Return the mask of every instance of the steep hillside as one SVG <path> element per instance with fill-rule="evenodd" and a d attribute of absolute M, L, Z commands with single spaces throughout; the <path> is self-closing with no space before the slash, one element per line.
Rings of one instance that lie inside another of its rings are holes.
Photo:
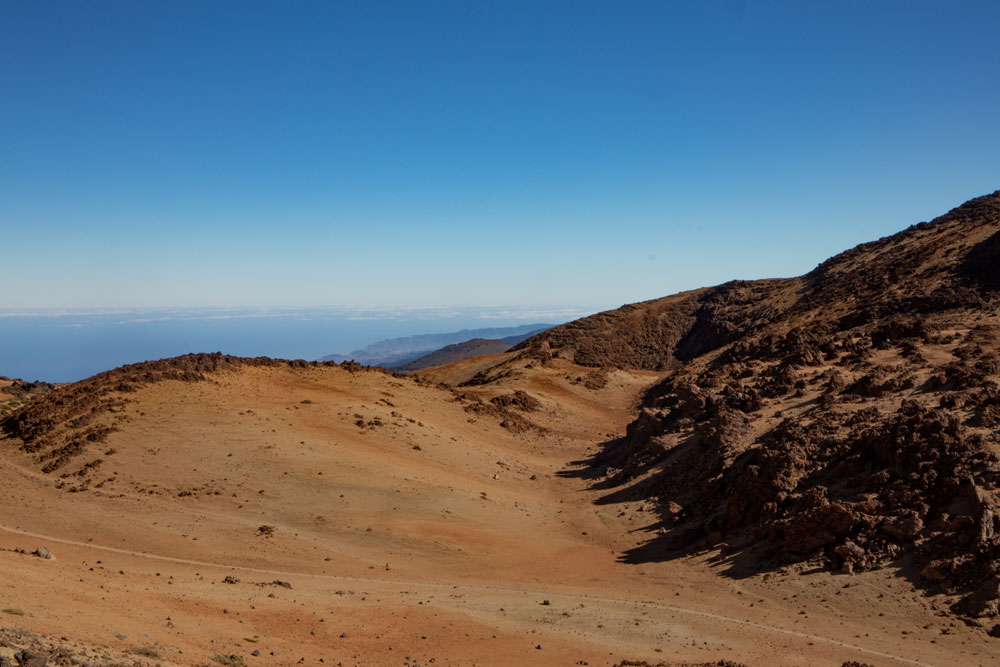
<path fill-rule="evenodd" d="M 853 573 L 893 563 L 922 587 L 961 597 L 954 610 L 976 616 L 996 617 L 1000 592 L 1000 516 L 996 511 L 1000 486 L 1000 280 L 1000 196 L 1000 192 L 970 201 L 935 220 L 838 255 L 799 279 L 730 284 L 625 308 L 554 329 L 523 344 L 522 353 L 539 358 L 567 356 L 582 364 L 674 369 L 646 394 L 642 410 L 624 438 L 610 440 L 577 474 L 599 476 L 613 498 L 656 500 L 655 536 L 626 555 L 629 562 L 663 561 L 691 551 L 710 550 L 736 574 L 773 569 L 790 562 L 808 562 Z"/>
<path fill-rule="evenodd" d="M 608 366 L 652 370 L 665 370 L 679 367 L 682 363 L 758 329 L 775 320 L 793 304 L 803 283 L 801 278 L 755 281 L 735 281 L 713 288 L 696 290 L 603 312 L 553 328 L 520 344 L 516 349 L 532 351 L 536 355 L 556 355 L 586 366 Z"/>
<path fill-rule="evenodd" d="M 540 355 L 556 355 L 583 365 L 657 370 L 678 368 L 683 363 L 761 331 L 808 324 L 812 328 L 845 329 L 899 313 L 919 315 L 983 305 L 983 294 L 1000 286 L 996 257 L 1000 240 L 996 235 L 998 193 L 972 200 L 932 222 L 917 224 L 899 234 L 859 246 L 828 260 L 807 275 L 798 278 L 732 282 L 631 305 L 601 313 L 549 329 L 514 348 Z"/>

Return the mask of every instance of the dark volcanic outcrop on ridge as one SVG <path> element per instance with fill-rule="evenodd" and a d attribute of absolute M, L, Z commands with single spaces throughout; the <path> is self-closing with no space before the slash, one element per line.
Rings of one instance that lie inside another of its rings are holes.
<path fill-rule="evenodd" d="M 652 370 L 672 369 L 701 354 L 731 342 L 766 325 L 781 315 L 793 302 L 802 284 L 802 279 L 776 279 L 756 281 L 733 281 L 713 288 L 694 290 L 655 300 L 624 306 L 616 310 L 603 312 L 553 328 L 526 341 L 515 348 L 545 354 L 556 354 L 586 366 L 608 366 Z"/>
<path fill-rule="evenodd" d="M 651 498 L 660 510 L 654 538 L 624 556 L 630 562 L 666 559 L 691 550 L 718 547 L 734 575 L 807 559 L 850 572 L 896 563 L 924 586 L 966 594 L 957 610 L 973 615 L 997 615 L 1000 592 L 1000 515 L 997 510 L 1000 481 L 1000 192 L 972 200 L 937 219 L 835 256 L 802 278 L 732 283 L 626 307 L 555 328 L 526 342 L 520 349 L 535 357 L 565 356 L 585 365 L 671 370 L 662 381 L 647 392 L 639 414 L 623 438 L 608 443 L 600 453 L 571 474 L 598 478 L 597 487 L 612 489 L 602 502 Z"/>
<path fill-rule="evenodd" d="M 514 348 L 558 355 L 584 365 L 656 370 L 679 368 L 681 364 L 774 325 L 787 327 L 815 317 L 829 326 L 853 326 L 895 313 L 921 314 L 982 304 L 982 292 L 1000 288 L 1000 271 L 997 267 L 1000 233 L 995 232 L 999 193 L 972 200 L 932 222 L 917 224 L 895 235 L 865 244 L 829 259 L 805 276 L 795 278 L 729 282 L 715 287 L 698 289 L 593 315 L 546 330 Z"/>

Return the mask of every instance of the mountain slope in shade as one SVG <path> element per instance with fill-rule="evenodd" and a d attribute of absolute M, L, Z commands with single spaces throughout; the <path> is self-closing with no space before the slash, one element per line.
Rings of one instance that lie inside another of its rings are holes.
<path fill-rule="evenodd" d="M 477 338 L 452 345 L 446 346 L 431 353 L 397 366 L 389 366 L 390 370 L 401 372 L 411 372 L 451 363 L 477 356 L 501 354 L 509 350 L 514 346 L 541 332 L 546 329 L 540 329 L 495 340 Z"/>
<path fill-rule="evenodd" d="M 552 324 L 536 323 L 511 327 L 485 328 L 438 334 L 427 334 L 383 340 L 345 355 L 335 354 L 320 358 L 324 362 L 331 361 L 337 363 L 345 361 L 353 361 L 363 365 L 390 366 L 403 364 L 448 345 L 457 344 L 477 338 L 506 340 L 512 345 L 521 342 L 526 337 L 550 328 Z"/>
<path fill-rule="evenodd" d="M 518 346 L 537 350 L 543 347 L 551 353 L 587 366 L 611 366 L 652 370 L 666 370 L 675 368 L 698 355 L 728 343 L 771 322 L 793 303 L 802 284 L 802 279 L 736 281 L 712 288 L 694 290 L 597 314 L 555 327 Z"/>
<path fill-rule="evenodd" d="M 512 345 L 504 340 L 491 340 L 480 338 L 476 338 L 465 342 L 447 346 L 402 365 L 391 367 L 390 370 L 401 372 L 409 372 L 450 363 L 477 356 L 499 354 L 511 349 Z"/>

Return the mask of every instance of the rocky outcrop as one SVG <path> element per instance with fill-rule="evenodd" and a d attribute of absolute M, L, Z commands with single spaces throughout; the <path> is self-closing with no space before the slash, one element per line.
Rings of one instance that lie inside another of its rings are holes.
<path fill-rule="evenodd" d="M 611 442 L 590 463 L 618 497 L 655 499 L 660 510 L 655 539 L 625 555 L 631 562 L 714 547 L 761 570 L 806 560 L 849 572 L 885 566 L 905 557 L 918 565 L 920 581 L 929 588 L 964 594 L 957 611 L 977 616 L 997 615 L 1000 584 L 1000 517 L 996 511 L 1000 480 L 1000 292 L 996 291 L 1000 253 L 1000 196 L 999 192 L 972 201 L 935 220 L 838 255 L 800 279 L 729 284 L 626 308 L 546 332 L 528 343 L 558 355 L 570 350 L 578 363 L 667 369 L 665 378 L 647 392 L 640 410 L 624 437 Z M 593 329 L 610 342 L 619 330 L 624 343 L 616 353 L 583 339 Z"/>

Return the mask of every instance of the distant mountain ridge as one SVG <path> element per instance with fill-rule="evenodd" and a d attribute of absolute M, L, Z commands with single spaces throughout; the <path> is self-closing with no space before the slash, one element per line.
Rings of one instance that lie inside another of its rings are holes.
<path fill-rule="evenodd" d="M 389 367 L 391 371 L 409 372 L 460 361 L 472 357 L 504 353 L 514 346 L 506 340 L 500 339 L 493 340 L 480 338 L 476 338 L 465 342 L 449 345 L 401 365 Z M 526 338 L 521 336 L 509 337 L 518 342 Z"/>
<path fill-rule="evenodd" d="M 426 334 L 382 340 L 347 354 L 334 354 L 323 357 L 318 361 L 332 361 L 338 363 L 345 361 L 354 361 L 363 365 L 386 366 L 400 366 L 447 346 L 463 343 L 475 339 L 500 340 L 511 346 L 522 342 L 533 335 L 547 330 L 556 325 L 545 323 L 535 323 L 511 327 L 485 328 L 437 334 Z"/>

